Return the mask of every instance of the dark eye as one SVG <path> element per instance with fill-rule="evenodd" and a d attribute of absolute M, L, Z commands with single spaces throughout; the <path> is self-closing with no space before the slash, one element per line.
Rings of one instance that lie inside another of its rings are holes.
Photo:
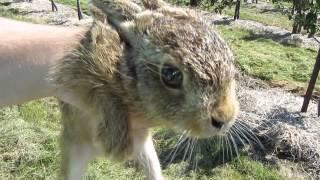
<path fill-rule="evenodd" d="M 182 84 L 183 76 L 182 72 L 177 68 L 169 65 L 164 65 L 161 71 L 161 78 L 164 84 L 170 88 L 180 88 Z"/>

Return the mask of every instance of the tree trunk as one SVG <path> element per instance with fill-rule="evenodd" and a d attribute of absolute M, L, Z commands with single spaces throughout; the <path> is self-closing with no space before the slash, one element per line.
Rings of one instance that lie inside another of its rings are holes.
<path fill-rule="evenodd" d="M 302 28 L 302 24 L 299 24 L 298 27 L 297 33 L 299 33 L 300 35 Z"/>
<path fill-rule="evenodd" d="M 255 0 L 255 3 L 258 4 L 258 0 Z"/>
<path fill-rule="evenodd" d="M 234 16 L 234 20 L 235 20 L 239 19 L 240 15 L 240 0 L 237 0 L 236 3 Z"/>
<path fill-rule="evenodd" d="M 308 88 L 304 97 L 304 100 L 303 105 L 301 109 L 301 112 L 307 112 L 308 107 L 310 99 L 311 99 L 313 90 L 315 86 L 316 81 L 319 73 L 320 67 L 320 50 L 319 48 L 318 53 L 314 67 L 311 77 L 308 87 Z M 320 104 L 318 107 L 318 117 L 320 114 Z"/>
<path fill-rule="evenodd" d="M 294 4 L 291 10 L 291 15 L 293 16 L 295 11 L 295 7 Z"/>
<path fill-rule="evenodd" d="M 314 37 L 315 33 L 316 33 L 316 29 L 315 25 L 312 25 L 310 28 L 309 35 L 308 33 L 308 38 Z"/>
<path fill-rule="evenodd" d="M 296 9 L 297 13 L 296 18 L 298 17 L 296 24 L 297 22 L 297 33 L 301 33 L 301 30 L 303 25 L 301 24 L 302 22 L 301 23 L 302 16 L 302 12 L 301 5 L 297 6 Z M 296 19 L 295 20 L 296 22 Z"/>
<path fill-rule="evenodd" d="M 77 0 L 77 8 L 78 18 L 79 20 L 83 19 L 82 11 L 80 5 L 80 0 Z"/>
<path fill-rule="evenodd" d="M 52 12 L 57 11 L 58 11 L 58 9 L 54 1 L 53 0 L 49 0 L 51 1 L 52 8 Z"/>
<path fill-rule="evenodd" d="M 293 25 L 292 34 L 297 34 L 298 30 L 298 23 L 297 25 L 294 21 Z"/>
<path fill-rule="evenodd" d="M 199 1 L 201 0 L 190 0 L 190 6 L 193 6 L 194 7 L 199 5 Z"/>

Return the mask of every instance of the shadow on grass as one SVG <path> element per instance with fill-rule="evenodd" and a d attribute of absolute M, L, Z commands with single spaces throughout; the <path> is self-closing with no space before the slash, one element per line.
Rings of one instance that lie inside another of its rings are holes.
<path fill-rule="evenodd" d="M 247 41 L 258 41 L 262 42 L 271 40 L 275 42 L 288 47 L 292 47 L 301 48 L 302 44 L 303 44 L 303 40 L 299 38 L 291 37 L 292 35 L 292 33 L 277 33 L 266 31 L 255 32 L 249 30 L 249 35 L 247 35 L 239 39 L 241 39 Z M 317 52 L 314 49 L 305 47 L 305 49 L 311 52 Z"/>
<path fill-rule="evenodd" d="M 279 8 L 271 6 L 269 6 L 257 8 L 257 6 L 256 5 L 258 4 L 252 5 L 254 4 L 249 3 L 248 4 L 244 4 L 243 7 L 249 9 L 258 10 L 260 14 L 261 12 L 262 14 L 264 13 L 268 14 L 275 13 L 279 13 L 283 14 L 287 12 L 288 10 L 289 12 L 289 9 L 283 8 Z"/>
<path fill-rule="evenodd" d="M 217 137 L 209 139 L 199 139 L 196 143 L 190 138 L 182 139 L 180 142 L 178 136 L 174 132 L 167 130 L 162 131 L 158 132 L 154 135 L 154 139 L 156 139 L 157 143 L 160 147 L 159 156 L 163 169 L 167 169 L 170 164 L 178 164 L 184 162 L 186 163 L 186 167 L 184 169 L 184 174 L 188 175 L 194 170 L 201 170 L 201 172 L 210 175 L 214 175 L 212 169 L 216 167 L 232 161 L 238 158 L 240 155 L 248 153 L 244 151 L 244 146 L 252 146 L 252 149 L 259 149 L 252 138 L 248 134 L 245 138 L 240 134 L 228 139 L 229 140 L 223 139 Z"/>
<path fill-rule="evenodd" d="M 166 130 L 162 130 L 156 133 L 154 137 L 157 142 L 158 148 L 162 150 L 159 153 L 159 157 L 163 168 L 166 169 L 172 164 L 176 164 L 185 163 L 186 165 L 183 170 L 183 174 L 190 175 L 194 170 L 198 170 L 207 175 L 214 175 L 213 169 L 226 163 L 232 163 L 233 161 L 238 159 L 239 155 L 249 154 L 256 159 L 264 160 L 265 155 L 274 149 L 273 140 L 268 136 L 264 135 L 261 131 L 270 129 L 280 120 L 291 125 L 294 125 L 301 128 L 306 128 L 303 121 L 301 121 L 302 117 L 301 113 L 297 112 L 293 112 L 281 107 L 276 107 L 271 112 L 267 114 L 265 118 L 268 120 L 255 127 L 249 124 L 244 121 L 238 120 L 231 129 L 233 138 L 222 140 L 221 138 L 201 139 L 195 143 L 189 138 L 180 138 L 172 131 Z"/>
<path fill-rule="evenodd" d="M 304 117 L 301 112 L 297 111 L 298 112 L 291 112 L 287 110 L 288 109 L 281 107 L 279 107 L 274 109 L 269 113 L 267 114 L 267 118 L 271 120 L 270 122 L 271 124 L 275 124 L 279 122 L 280 121 L 283 123 L 290 125 L 292 125 L 298 128 L 306 130 L 307 128 L 304 121 L 303 122 L 303 117 Z"/>
<path fill-rule="evenodd" d="M 254 40 L 263 41 L 267 39 L 270 39 L 275 41 L 278 42 L 283 39 L 287 38 L 291 36 L 291 33 L 277 33 L 265 31 L 260 31 L 262 32 L 257 33 L 253 31 L 248 31 L 249 33 L 250 34 L 240 39 L 247 41 L 252 41 Z"/>
<path fill-rule="evenodd" d="M 264 13 L 268 14 L 273 13 L 279 13 L 284 14 L 285 13 L 283 9 L 262 9 L 258 12 L 260 13 Z"/>
<path fill-rule="evenodd" d="M 8 6 L 13 2 L 0 2 L 0 6 Z"/>
<path fill-rule="evenodd" d="M 225 17 L 223 17 L 223 18 L 218 20 L 214 20 L 212 23 L 212 25 L 229 25 L 233 22 L 235 21 L 231 18 Z"/>

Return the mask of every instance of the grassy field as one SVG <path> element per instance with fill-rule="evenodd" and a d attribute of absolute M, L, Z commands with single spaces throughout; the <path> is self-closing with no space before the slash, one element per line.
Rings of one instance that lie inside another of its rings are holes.
<path fill-rule="evenodd" d="M 311 75 L 317 52 L 313 50 L 284 45 L 273 41 L 267 37 L 257 35 L 253 32 L 239 28 L 223 26 L 216 27 L 223 37 L 228 41 L 235 53 L 236 57 L 236 61 L 239 68 L 240 69 L 248 74 L 266 81 L 288 85 L 290 87 L 307 87 L 307 84 Z M 320 84 L 319 77 L 316 86 L 319 90 Z"/>
<path fill-rule="evenodd" d="M 45 24 L 46 22 L 44 20 L 40 19 L 34 19 L 26 17 L 25 16 L 21 14 L 17 11 L 13 9 L 9 9 L 5 7 L 7 6 L 0 6 L 0 17 L 5 17 L 17 20 L 22 21 L 30 22 L 40 24 Z"/>
<path fill-rule="evenodd" d="M 68 5 L 72 7 L 76 10 L 77 9 L 76 6 L 76 0 L 56 0 L 56 2 L 63 4 Z M 80 5 L 83 12 L 83 13 L 88 15 L 89 13 L 88 2 L 90 1 L 84 0 L 80 0 Z"/>
<path fill-rule="evenodd" d="M 216 27 L 221 35 L 228 41 L 236 55 L 236 62 L 240 70 L 252 76 L 259 78 L 277 86 L 285 86 L 291 89 L 298 90 L 300 94 L 304 93 L 309 81 L 317 53 L 316 51 L 308 49 L 285 45 L 275 42 L 270 38 L 258 35 L 251 31 L 240 28 L 230 27 L 221 25 Z M 256 21 L 268 25 L 278 26 L 291 31 L 292 25 L 292 21 L 288 19 L 287 15 L 281 13 L 282 10 L 279 8 L 272 11 L 258 9 L 252 6 L 242 3 L 240 10 L 240 19 L 244 19 Z M 226 8 L 223 12 L 228 15 L 233 16 L 234 12 L 234 7 L 230 8 Z M 172 3 L 185 4 L 189 2 L 186 0 L 171 0 Z M 316 86 L 316 91 L 319 92 L 320 87 L 319 77 Z M 283 3 L 283 7 L 288 9 L 291 5 L 288 3 Z"/>
<path fill-rule="evenodd" d="M 46 99 L 31 102 L 18 106 L 9 107 L 0 109 L 0 179 L 54 179 L 58 172 L 59 162 L 59 143 L 60 125 L 59 121 L 60 117 L 57 104 L 54 99 L 48 98 Z M 194 165 L 194 161 L 183 161 L 178 153 L 177 158 L 170 165 L 167 161 L 168 152 L 176 143 L 177 136 L 171 132 L 161 129 L 154 131 L 158 152 L 164 165 L 164 174 L 171 179 L 255 179 L 285 179 L 285 177 L 277 170 L 268 165 L 262 163 L 251 159 L 244 155 L 234 159 L 224 164 L 217 164 L 212 156 L 209 156 L 210 152 L 199 154 L 203 157 L 199 157 L 197 168 Z M 136 170 L 131 164 L 117 164 L 104 159 L 98 159 L 91 163 L 87 175 L 87 179 L 109 179 L 113 178 L 117 179 L 143 179 L 143 174 L 140 170 Z M 189 164 L 193 164 L 191 168 Z"/>
<path fill-rule="evenodd" d="M 248 6 L 246 4 L 242 4 L 240 10 L 240 19 L 248 20 L 252 20 L 258 22 L 268 25 L 276 26 L 281 27 L 290 31 L 292 30 L 292 20 L 289 20 L 287 15 L 284 14 L 280 12 L 274 12 L 266 10 L 263 10 Z M 234 13 L 234 7 L 230 8 L 227 8 L 223 11 L 225 14 L 233 17 Z"/>
<path fill-rule="evenodd" d="M 272 10 L 264 9 L 259 9 L 255 7 L 250 3 L 244 3 L 243 0 L 240 9 L 240 19 L 247 20 L 251 20 L 262 23 L 268 25 L 276 26 L 281 27 L 290 31 L 292 30 L 292 20 L 289 20 L 287 15 L 284 13 L 284 9 L 290 9 L 291 5 L 290 3 L 282 2 L 281 7 L 271 3 L 270 1 L 269 5 L 276 7 Z M 233 7 L 227 7 L 221 12 L 224 14 L 232 17 L 234 16 L 235 6 L 231 6 Z M 190 0 L 167 0 L 170 2 L 174 4 L 181 5 L 188 5 L 189 1 Z M 214 12 L 214 7 L 211 6 L 206 4 L 207 3 L 202 3 L 201 6 L 205 10 Z"/>

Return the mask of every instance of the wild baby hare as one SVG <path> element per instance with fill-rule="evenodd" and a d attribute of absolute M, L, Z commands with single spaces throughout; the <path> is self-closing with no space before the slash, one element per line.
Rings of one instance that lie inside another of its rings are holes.
<path fill-rule="evenodd" d="M 63 122 L 62 145 L 63 158 L 61 179 L 68 179 L 77 180 L 83 178 L 87 163 L 96 156 L 105 155 L 114 160 L 119 161 L 127 160 L 132 157 L 142 165 L 149 180 L 163 180 L 160 164 L 148 129 L 153 126 L 164 126 L 181 132 L 188 131 L 194 137 L 205 138 L 225 134 L 232 125 L 237 115 L 238 104 L 235 92 L 235 68 L 233 64 L 234 58 L 230 49 L 222 38 L 194 11 L 182 8 L 172 7 L 160 0 L 143 0 L 144 8 L 127 0 L 92 0 L 92 13 L 95 20 L 90 29 L 86 32 L 77 48 L 66 56 L 49 71 L 49 83 L 58 90 L 57 96 L 61 101 L 61 106 Z"/>

